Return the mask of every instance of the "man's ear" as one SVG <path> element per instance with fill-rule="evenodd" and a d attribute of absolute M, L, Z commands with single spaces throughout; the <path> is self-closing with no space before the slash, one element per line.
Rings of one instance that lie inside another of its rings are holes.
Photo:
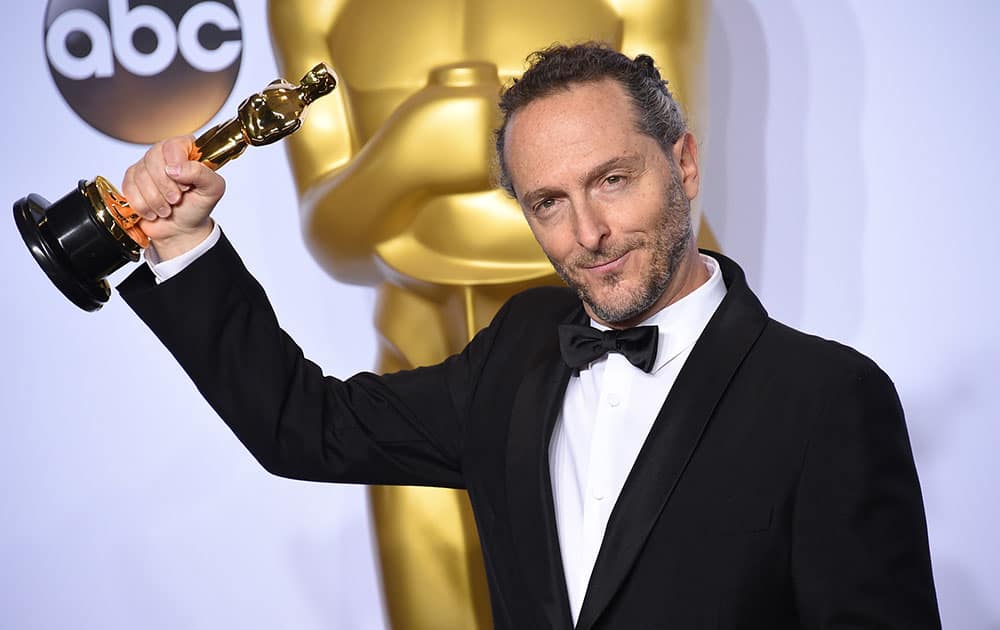
<path fill-rule="evenodd" d="M 674 162 L 677 166 L 682 186 L 686 195 L 689 200 L 693 199 L 698 195 L 700 183 L 698 163 L 698 151 L 696 137 L 690 132 L 686 130 L 673 146 L 673 156 Z"/>

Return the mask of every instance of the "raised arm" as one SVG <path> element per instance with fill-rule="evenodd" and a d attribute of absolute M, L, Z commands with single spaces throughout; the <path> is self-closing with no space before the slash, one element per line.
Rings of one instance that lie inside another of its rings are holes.
<path fill-rule="evenodd" d="M 433 367 L 385 376 L 363 373 L 344 380 L 324 376 L 280 327 L 262 288 L 249 274 L 225 237 L 178 275 L 157 286 L 147 267 L 141 267 L 118 287 L 123 297 L 171 352 L 213 408 L 266 470 L 277 475 L 315 481 L 464 487 L 461 471 L 465 427 L 474 387 L 495 339 L 495 326 L 481 333 L 463 352 Z"/>

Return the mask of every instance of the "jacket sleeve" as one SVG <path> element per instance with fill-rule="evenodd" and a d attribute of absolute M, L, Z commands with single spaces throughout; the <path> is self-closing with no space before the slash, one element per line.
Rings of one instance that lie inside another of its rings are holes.
<path fill-rule="evenodd" d="M 125 300 L 166 346 L 211 405 L 265 469 L 274 474 L 298 479 L 339 482 L 463 487 L 461 464 L 464 417 L 503 312 L 460 353 L 435 366 L 383 376 L 363 372 L 343 381 L 325 375 L 282 330 L 261 286 L 253 279 L 224 235 L 218 244 L 176 276 L 158 286 L 145 265 L 117 287 Z"/>
<path fill-rule="evenodd" d="M 871 363 L 866 368 L 846 378 L 844 383 L 834 388 L 825 410 L 812 429 L 796 492 L 791 563 L 801 622 L 804 628 L 941 628 L 931 570 L 925 516 L 917 477 L 902 410 L 894 387 L 887 375 Z"/>

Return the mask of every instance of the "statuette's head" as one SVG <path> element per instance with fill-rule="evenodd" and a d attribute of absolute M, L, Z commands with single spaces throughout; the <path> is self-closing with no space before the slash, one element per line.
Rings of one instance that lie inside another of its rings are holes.
<path fill-rule="evenodd" d="M 331 69 L 324 63 L 320 63 L 315 66 L 307 73 L 303 77 L 300 83 L 299 88 L 306 103 L 310 103 L 316 99 L 333 91 L 337 84 L 336 80 Z"/>

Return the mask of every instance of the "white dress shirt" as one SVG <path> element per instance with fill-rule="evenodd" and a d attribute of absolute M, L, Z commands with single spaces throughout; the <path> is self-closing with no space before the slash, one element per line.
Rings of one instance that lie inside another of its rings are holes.
<path fill-rule="evenodd" d="M 145 261 L 155 277 L 157 285 L 176 275 L 214 246 L 219 240 L 221 236 L 221 230 L 217 222 L 209 236 L 196 246 L 183 254 L 166 261 L 161 261 L 155 249 L 152 245 L 145 250 L 143 254 Z"/>
<path fill-rule="evenodd" d="M 656 313 L 639 325 L 658 325 L 658 344 L 656 361 L 650 374 L 635 367 L 621 354 L 611 353 L 593 362 L 570 379 L 549 446 L 550 472 L 559 543 L 574 625 L 577 621 L 610 515 L 645 439 L 692 348 L 727 292 L 718 263 L 710 257 L 701 255 L 710 273 L 709 279 L 690 294 Z M 608 328 L 592 320 L 591 325 L 603 331 Z"/>

